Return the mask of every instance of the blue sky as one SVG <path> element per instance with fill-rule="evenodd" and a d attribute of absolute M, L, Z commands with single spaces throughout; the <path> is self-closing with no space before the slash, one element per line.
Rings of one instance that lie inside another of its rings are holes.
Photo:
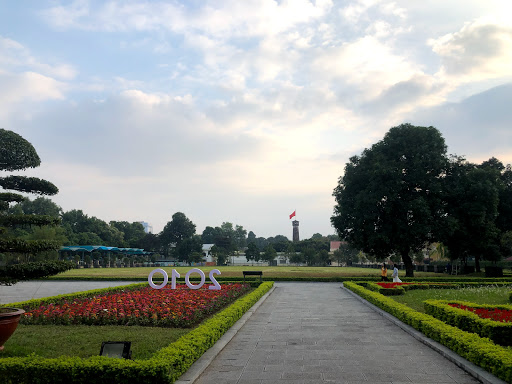
<path fill-rule="evenodd" d="M 33 144 L 42 159 L 42 166 L 27 173 L 54 181 L 61 191 L 52 199 L 65 210 L 78 209 L 104 220 L 149 221 L 158 232 L 177 210 L 184 213 L 202 230 L 229 221 L 265 237 L 281 234 L 291 238 L 292 227 L 288 217 L 296 208 L 302 237 L 334 233 L 329 221 L 334 203 L 331 193 L 349 158 L 381 139 L 390 128 L 405 122 L 439 128 L 446 140 L 448 151 L 480 163 L 493 155 L 505 163 L 512 163 L 512 4 L 508 1 L 431 0 L 426 2 L 370 0 L 346 1 L 86 1 L 51 1 L 0 1 L 0 127 L 18 132 Z"/>

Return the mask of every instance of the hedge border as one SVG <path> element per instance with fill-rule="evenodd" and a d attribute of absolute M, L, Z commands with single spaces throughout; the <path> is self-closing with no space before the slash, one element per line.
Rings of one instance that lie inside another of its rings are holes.
<path fill-rule="evenodd" d="M 381 277 L 376 275 L 373 278 L 370 274 L 366 276 L 341 276 L 319 277 L 280 277 L 272 276 L 268 277 L 262 276 L 262 281 L 273 281 L 275 282 L 282 281 L 327 282 L 364 281 L 381 282 Z M 405 282 L 447 282 L 483 283 L 495 283 L 512 284 L 512 278 L 508 277 L 500 278 L 468 277 L 450 277 L 415 277 L 411 278 L 407 277 Z M 38 280 L 67 281 L 147 281 L 147 277 L 131 277 L 127 276 L 119 277 L 97 276 L 85 277 L 74 276 L 70 277 L 62 276 L 53 276 Z M 244 277 L 227 277 L 217 276 L 216 280 L 220 282 L 237 281 L 241 281 Z M 159 275 L 155 275 L 153 281 L 161 281 L 164 279 Z M 259 277 L 253 278 L 246 278 L 246 281 L 260 281 Z M 191 276 L 189 281 L 199 281 L 200 277 Z M 185 281 L 181 278 L 176 281 Z"/>
<path fill-rule="evenodd" d="M 482 337 L 490 338 L 495 343 L 501 345 L 508 346 L 512 345 L 512 323 L 505 323 L 479 317 L 477 314 L 463 309 L 450 306 L 449 304 L 458 304 L 474 308 L 496 309 L 502 309 L 512 311 L 512 305 L 482 305 L 465 301 L 449 300 L 425 300 L 424 305 L 426 313 L 446 323 L 468 332 L 476 333 Z"/>
<path fill-rule="evenodd" d="M 267 292 L 272 288 L 274 282 L 264 282 L 257 288 L 207 320 L 173 343 L 156 352 L 154 356 L 148 360 L 134 361 L 96 356 L 85 359 L 74 357 L 63 357 L 55 359 L 47 359 L 35 356 L 0 359 L 0 377 L 7 378 L 6 384 L 47 384 L 51 383 L 62 384 L 71 382 L 81 384 L 112 382 L 147 382 L 172 383 L 177 379 L 228 330 Z"/>
<path fill-rule="evenodd" d="M 462 330 L 447 324 L 429 315 L 418 312 L 409 307 L 379 293 L 369 290 L 354 282 L 346 282 L 343 287 L 345 287 L 358 295 L 434 340 L 449 348 L 454 352 L 506 382 L 512 383 L 512 351 L 494 343 L 489 339 Z"/>
<path fill-rule="evenodd" d="M 457 289 L 465 287 L 499 286 L 508 286 L 512 283 L 506 282 L 465 282 L 457 281 L 442 283 L 436 282 L 420 281 L 406 282 L 409 284 L 400 285 L 393 288 L 387 288 L 381 287 L 378 283 L 380 282 L 368 281 L 358 283 L 368 289 L 382 294 L 386 296 L 390 296 L 403 295 L 407 290 L 426 289 Z"/>

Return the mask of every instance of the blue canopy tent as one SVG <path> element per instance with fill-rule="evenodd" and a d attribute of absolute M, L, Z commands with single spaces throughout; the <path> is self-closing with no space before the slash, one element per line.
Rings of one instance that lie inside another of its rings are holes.
<path fill-rule="evenodd" d="M 110 266 L 110 257 L 113 253 L 114 255 L 129 256 L 136 256 L 140 255 L 144 256 L 153 254 L 153 252 L 148 252 L 143 249 L 137 248 L 126 248 L 110 247 L 98 245 L 84 245 L 78 246 L 64 246 L 60 248 L 59 253 L 62 259 L 67 255 L 80 255 L 81 262 L 84 262 L 85 254 L 92 254 L 92 252 L 99 252 L 100 254 L 108 257 L 108 263 Z"/>

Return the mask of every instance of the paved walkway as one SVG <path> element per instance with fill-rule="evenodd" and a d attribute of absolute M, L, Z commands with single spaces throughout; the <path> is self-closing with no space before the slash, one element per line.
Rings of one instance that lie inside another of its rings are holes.
<path fill-rule="evenodd" d="M 0 304 L 4 304 L 24 301 L 36 298 L 41 298 L 70 293 L 117 286 L 135 283 L 134 281 L 54 281 L 34 280 L 32 281 L 23 281 L 11 286 L 4 286 L 0 285 Z"/>
<path fill-rule="evenodd" d="M 241 329 L 194 383 L 200 384 L 331 383 L 477 383 L 478 381 L 438 353 L 414 338 L 367 306 L 343 289 L 339 283 L 278 283 L 274 291 L 255 312 Z"/>

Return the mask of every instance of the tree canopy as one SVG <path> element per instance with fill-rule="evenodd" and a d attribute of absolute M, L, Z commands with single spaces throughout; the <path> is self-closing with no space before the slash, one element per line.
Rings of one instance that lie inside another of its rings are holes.
<path fill-rule="evenodd" d="M 27 232 L 18 228 L 56 226 L 60 223 L 60 218 L 49 215 L 24 214 L 22 210 L 16 214 L 7 215 L 11 203 L 21 203 L 25 201 L 24 196 L 8 190 L 43 195 L 53 195 L 58 192 L 58 188 L 48 181 L 32 177 L 27 177 L 15 175 L 0 177 L 0 186 L 8 192 L 0 193 L 0 253 L 8 253 L 17 255 L 17 262 L 26 261 L 31 261 L 31 255 L 57 250 L 62 244 L 61 240 L 46 238 L 41 231 L 35 236 L 30 237 Z M 26 140 L 16 133 L 0 128 L 0 170 L 7 171 L 18 171 L 39 166 L 41 161 L 34 147 Z M 1 278 L 4 283 L 14 283 L 17 277 L 6 274 Z M 44 271 L 42 266 L 38 265 L 36 269 L 40 270 L 42 276 L 47 276 L 48 270 Z M 71 265 L 64 265 L 64 269 L 69 269 Z M 38 276 L 38 272 L 36 271 L 31 276 Z"/>
<path fill-rule="evenodd" d="M 393 253 L 400 254 L 406 267 L 406 276 L 413 276 L 413 267 L 410 253 L 417 251 L 433 238 L 444 220 L 444 213 L 441 192 L 442 179 L 447 167 L 446 144 L 439 131 L 433 127 L 423 127 L 404 124 L 390 129 L 381 141 L 364 150 L 361 156 L 353 156 L 346 165 L 345 171 L 333 193 L 336 203 L 331 221 L 340 237 L 356 248 L 382 259 Z"/>

